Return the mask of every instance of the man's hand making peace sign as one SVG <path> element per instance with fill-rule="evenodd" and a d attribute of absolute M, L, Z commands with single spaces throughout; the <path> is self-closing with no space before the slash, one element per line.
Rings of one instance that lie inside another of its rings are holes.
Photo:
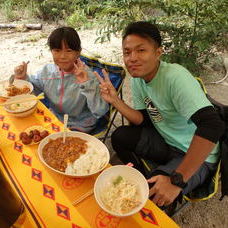
<path fill-rule="evenodd" d="M 103 99 L 107 102 L 113 105 L 114 105 L 114 103 L 118 102 L 119 98 L 116 90 L 112 84 L 109 78 L 109 76 L 107 72 L 103 69 L 102 68 L 102 72 L 104 76 L 104 78 L 103 78 L 96 72 L 94 72 L 94 73 L 99 81 L 100 83 L 100 92 Z"/>
<path fill-rule="evenodd" d="M 116 90 L 113 86 L 109 78 L 109 77 L 108 73 L 104 70 L 102 70 L 103 75 L 104 73 L 104 78 L 101 77 L 98 73 L 94 72 L 96 76 L 100 83 L 100 92 L 103 99 L 107 102 L 113 105 L 128 121 L 136 125 L 137 125 L 141 124 L 143 120 L 143 116 L 141 112 L 137 110 L 132 109 L 131 107 L 124 103 L 124 101 L 119 98 Z"/>

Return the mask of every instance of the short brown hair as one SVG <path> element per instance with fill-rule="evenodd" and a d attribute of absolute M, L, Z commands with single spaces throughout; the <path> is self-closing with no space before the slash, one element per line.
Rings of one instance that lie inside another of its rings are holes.
<path fill-rule="evenodd" d="M 48 38 L 48 45 L 52 51 L 52 49 L 61 49 L 62 43 L 63 40 L 66 43 L 70 49 L 77 51 L 81 51 L 81 41 L 77 32 L 74 28 L 70 27 L 62 27 L 55 29 L 50 35 Z"/>

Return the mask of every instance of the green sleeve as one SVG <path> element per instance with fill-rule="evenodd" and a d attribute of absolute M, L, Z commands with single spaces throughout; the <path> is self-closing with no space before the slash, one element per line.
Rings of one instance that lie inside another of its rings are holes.
<path fill-rule="evenodd" d="M 178 112 L 184 117 L 189 120 L 192 115 L 200 109 L 211 105 L 210 101 L 207 98 L 198 81 L 188 72 L 184 75 L 178 75 L 172 78 L 171 91 L 171 95 L 174 106 L 177 111 Z"/>

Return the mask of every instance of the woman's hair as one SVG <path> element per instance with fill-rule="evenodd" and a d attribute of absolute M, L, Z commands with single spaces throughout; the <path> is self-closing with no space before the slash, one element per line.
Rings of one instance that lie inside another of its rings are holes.
<path fill-rule="evenodd" d="M 134 22 L 129 24 L 126 28 L 123 33 L 122 40 L 123 40 L 129 35 L 137 35 L 144 38 L 152 40 L 160 47 L 162 41 L 160 33 L 158 29 L 155 25 L 148 22 L 142 21 L 137 21 L 139 22 Z"/>
<path fill-rule="evenodd" d="M 71 49 L 77 51 L 81 51 L 81 41 L 78 34 L 74 28 L 70 27 L 62 27 L 55 29 L 50 35 L 48 38 L 48 45 L 52 51 L 52 49 L 61 49 L 62 45 L 62 41 Z"/>

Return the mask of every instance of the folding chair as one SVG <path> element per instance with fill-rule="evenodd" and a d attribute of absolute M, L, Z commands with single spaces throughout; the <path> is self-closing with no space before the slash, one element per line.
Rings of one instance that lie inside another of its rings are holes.
<path fill-rule="evenodd" d="M 227 179 L 228 175 L 228 166 L 227 168 L 228 162 L 228 106 L 221 103 L 215 100 L 208 94 L 204 85 L 202 81 L 199 77 L 195 77 L 198 81 L 210 102 L 211 102 L 223 121 L 225 122 L 226 129 L 223 135 L 220 139 L 220 157 L 217 168 L 214 172 L 214 173 L 209 176 L 201 186 L 199 186 L 191 192 L 186 195 L 183 197 L 185 201 L 179 208 L 174 210 L 172 214 L 172 216 L 182 209 L 188 202 L 197 202 L 207 200 L 214 196 L 217 193 L 219 181 L 221 175 L 221 195 L 220 200 L 222 200 L 225 195 L 228 195 L 228 183 Z"/>
<path fill-rule="evenodd" d="M 89 57 L 85 55 L 81 55 L 80 58 L 84 63 L 92 69 L 92 70 L 98 72 L 103 78 L 102 69 L 105 69 L 109 74 L 110 79 L 113 85 L 117 91 L 121 99 L 123 99 L 123 95 L 122 88 L 124 80 L 126 73 L 124 69 L 121 65 L 114 64 L 102 62 L 98 59 L 97 58 Z M 112 126 L 117 127 L 114 123 L 114 121 L 118 112 L 111 104 L 108 112 L 105 116 L 100 118 L 97 123 L 97 127 L 90 133 L 100 139 L 104 142 L 108 136 Z M 124 119 L 122 115 L 121 116 L 121 124 L 124 125 Z"/>
<path fill-rule="evenodd" d="M 220 162 L 219 162 L 216 170 L 212 176 L 208 177 L 204 184 L 195 189 L 190 193 L 184 196 L 184 199 L 188 201 L 195 202 L 207 200 L 216 194 L 216 193 L 218 189 L 219 176 L 220 168 Z M 202 80 L 198 77 L 195 77 L 196 79 L 199 83 L 202 89 L 206 95 L 207 97 L 215 107 L 216 109 L 216 107 L 212 101 L 212 99 L 207 92 Z"/>
<path fill-rule="evenodd" d="M 121 99 L 123 99 L 123 95 L 122 88 L 124 80 L 124 79 L 126 75 L 125 69 L 120 65 L 102 62 L 98 59 L 97 58 L 89 57 L 85 55 L 81 55 L 80 58 L 84 63 L 92 69 L 92 71 L 98 72 L 103 78 L 102 69 L 105 69 L 109 74 L 110 79 L 113 85 L 117 91 Z M 102 117 L 98 120 L 96 128 L 91 132 L 89 133 L 100 139 L 104 142 L 108 136 L 111 129 L 111 127 L 117 127 L 114 123 L 114 121 L 118 112 L 111 104 L 109 110 L 103 117 Z M 46 98 L 41 101 L 45 104 L 45 106 L 49 108 L 49 100 Z M 124 119 L 122 115 L 121 116 L 121 124 L 124 125 Z"/>
<path fill-rule="evenodd" d="M 226 172 L 227 172 L 227 167 L 225 167 L 224 166 L 224 162 L 222 158 L 223 154 L 228 152 L 227 145 L 228 147 L 228 106 L 223 104 L 222 104 L 214 99 L 208 94 L 204 85 L 202 81 L 199 77 L 195 77 L 201 86 L 201 87 L 205 93 L 208 99 L 212 104 L 224 122 L 226 127 L 225 131 L 223 135 L 219 140 L 220 144 L 220 160 L 219 160 L 217 168 L 213 175 L 207 178 L 203 185 L 195 189 L 190 193 L 188 195 L 184 196 L 186 200 L 194 202 L 196 202 L 210 199 L 213 195 L 214 196 L 218 189 L 218 185 L 219 181 L 220 173 L 222 173 L 222 178 L 224 178 L 223 172 Z M 228 194 L 228 190 L 225 191 L 224 188 L 228 189 L 227 188 L 226 184 L 223 179 L 222 182 L 222 195 L 220 199 L 221 199 L 226 195 Z M 224 167 L 226 170 L 226 171 L 224 171 Z M 221 164 L 222 166 L 222 171 L 221 168 Z"/>

